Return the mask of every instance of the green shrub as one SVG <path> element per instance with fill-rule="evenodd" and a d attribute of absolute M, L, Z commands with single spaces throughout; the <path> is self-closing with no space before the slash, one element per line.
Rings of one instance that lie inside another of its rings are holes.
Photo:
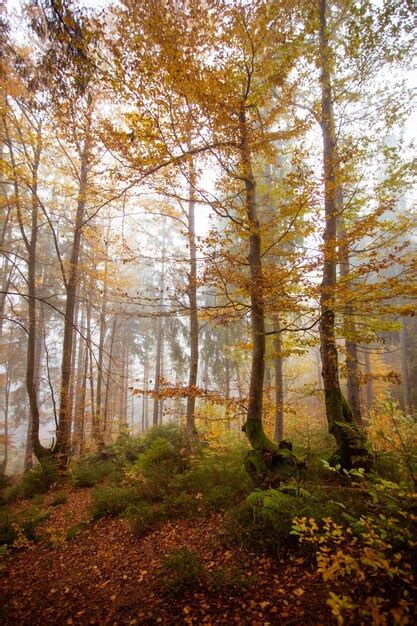
<path fill-rule="evenodd" d="M 182 473 L 189 467 L 190 457 L 186 448 L 174 445 L 171 441 L 162 437 L 153 437 L 149 446 L 139 457 L 133 467 L 133 472 L 142 483 L 147 484 L 149 497 L 152 499 L 163 499 L 172 492 L 174 479 L 177 475 Z"/>
<path fill-rule="evenodd" d="M 176 590 L 193 587 L 200 583 L 203 573 L 203 567 L 198 554 L 194 551 L 187 548 L 182 548 L 172 551 L 162 562 L 162 566 L 161 575 L 165 589 L 170 590 Z"/>
<path fill-rule="evenodd" d="M 115 485 L 106 485 L 93 490 L 93 512 L 94 516 L 116 516 L 122 513 L 139 498 L 138 491 L 131 487 L 122 487 Z"/>
<path fill-rule="evenodd" d="M 121 432 L 114 443 L 106 449 L 111 454 L 113 454 L 117 462 L 123 464 L 136 462 L 141 452 L 145 452 L 146 446 L 142 438 L 134 437 L 127 431 L 125 432 Z"/>
<path fill-rule="evenodd" d="M 41 512 L 37 509 L 32 507 L 31 509 L 18 513 L 9 512 L 6 510 L 0 510 L 0 545 L 5 544 L 11 547 L 21 536 L 27 540 L 31 541 L 36 539 L 36 530 L 38 525 L 50 516 L 50 512 Z"/>
<path fill-rule="evenodd" d="M 167 424 L 165 425 L 157 426 L 147 431 L 142 440 L 143 445 L 145 450 L 152 446 L 152 445 L 156 439 L 162 438 L 169 442 L 173 447 L 175 449 L 179 450 L 184 447 L 189 447 L 186 433 L 184 430 L 173 424 Z"/>
<path fill-rule="evenodd" d="M 139 537 L 154 529 L 157 523 L 165 520 L 169 516 L 165 505 L 161 503 L 154 504 L 144 501 L 142 501 L 126 509 L 125 516 L 129 523 L 134 534 Z"/>
<path fill-rule="evenodd" d="M 36 464 L 32 469 L 25 472 L 22 476 L 21 480 L 13 490 L 14 495 L 21 495 L 26 498 L 31 498 L 39 494 L 45 493 L 52 485 L 60 480 L 60 477 L 57 464 L 53 457 L 46 457 Z"/>
<path fill-rule="evenodd" d="M 216 592 L 226 592 L 231 595 L 239 595 L 244 593 L 256 583 L 257 579 L 256 575 L 246 575 L 243 571 L 235 567 L 221 566 L 209 572 L 207 579 L 208 587 Z"/>
<path fill-rule="evenodd" d="M 51 506 L 58 506 L 63 504 L 67 502 L 68 498 L 67 494 L 63 491 L 59 491 L 54 494 L 53 500 L 52 498 L 51 502 Z"/>
<path fill-rule="evenodd" d="M 259 490 L 250 493 L 245 502 L 240 504 L 229 511 L 225 520 L 226 539 L 256 549 L 274 552 L 278 551 L 283 547 L 296 544 L 296 540 L 291 533 L 293 520 L 296 516 L 315 517 L 319 518 L 330 517 L 340 520 L 347 509 L 343 504 L 329 499 L 328 494 L 312 495 L 304 490 L 293 491 L 290 487 L 283 485 L 282 490 L 272 489 L 263 491 Z"/>
<path fill-rule="evenodd" d="M 95 456 L 90 456 L 84 458 L 77 462 L 71 470 L 70 479 L 70 483 L 75 486 L 83 488 L 88 487 L 92 487 L 108 478 L 115 479 L 121 475 L 121 471 L 117 467 L 112 459 L 100 459 Z"/>
<path fill-rule="evenodd" d="M 243 460 L 247 450 L 243 445 L 234 445 L 231 449 L 223 451 L 213 451 L 207 450 L 193 461 L 189 470 L 177 478 L 176 488 L 181 492 L 185 491 L 194 495 L 198 500 L 199 508 L 208 511 L 214 511 L 229 508 L 240 501 L 249 493 L 251 486 L 250 480 L 243 466 Z"/>

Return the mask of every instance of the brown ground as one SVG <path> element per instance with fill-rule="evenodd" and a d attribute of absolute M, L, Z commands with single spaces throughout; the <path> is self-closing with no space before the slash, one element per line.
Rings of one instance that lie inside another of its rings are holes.
<path fill-rule="evenodd" d="M 134 537 L 125 521 L 118 519 L 104 519 L 90 525 L 69 543 L 64 540 L 66 529 L 87 518 L 91 495 L 88 490 L 68 490 L 68 501 L 54 509 L 52 514 L 42 525 L 42 540 L 14 552 L 7 557 L 1 583 L 4 625 L 24 626 L 73 624 L 79 626 L 87 624 L 203 624 L 276 625 L 281 624 L 314 625 L 335 623 L 326 604 L 327 591 L 322 581 L 301 558 L 274 559 L 253 554 L 242 548 L 225 549 L 217 539 L 223 516 L 217 514 L 197 520 L 180 520 L 167 523 L 143 538 Z M 204 583 L 193 590 L 167 593 L 158 575 L 162 558 L 172 550 L 186 546 L 198 552 L 207 572 L 222 566 L 238 568 L 247 576 L 257 577 L 249 589 L 239 593 L 209 590 Z"/>

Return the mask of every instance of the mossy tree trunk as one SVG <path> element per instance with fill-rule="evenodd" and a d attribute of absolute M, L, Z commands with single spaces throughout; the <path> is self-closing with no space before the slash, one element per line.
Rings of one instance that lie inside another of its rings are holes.
<path fill-rule="evenodd" d="M 320 345 L 322 365 L 322 375 L 324 386 L 326 413 L 329 431 L 336 439 L 340 463 L 343 468 L 349 469 L 354 466 L 369 466 L 370 458 L 366 446 L 366 440 L 364 432 L 355 422 L 351 409 L 344 398 L 340 387 L 338 357 L 335 328 L 335 299 L 337 252 L 337 220 L 343 209 L 343 201 L 333 102 L 330 67 L 331 67 L 331 51 L 328 38 L 327 15 L 327 0 L 320 0 L 319 10 L 320 24 L 319 28 L 321 77 L 321 123 L 323 143 L 324 193 L 325 217 L 323 273 L 321 287 Z"/>
<path fill-rule="evenodd" d="M 261 231 L 257 213 L 256 198 L 256 184 L 252 168 L 245 107 L 243 105 L 239 115 L 240 129 L 240 146 L 242 177 L 245 185 L 245 205 L 249 236 L 250 301 L 251 305 L 252 355 L 247 417 L 247 421 L 242 427 L 252 447 L 245 460 L 245 468 L 258 485 L 267 486 L 280 481 L 288 471 L 292 472 L 298 468 L 298 462 L 291 450 L 292 446 L 283 442 L 277 444 L 268 437 L 264 431 L 262 417 L 265 367 L 265 351 L 266 343 L 261 244 Z"/>

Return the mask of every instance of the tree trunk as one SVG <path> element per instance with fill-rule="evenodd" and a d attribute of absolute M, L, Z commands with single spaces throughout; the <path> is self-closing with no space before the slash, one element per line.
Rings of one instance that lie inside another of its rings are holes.
<path fill-rule="evenodd" d="M 252 339 L 252 347 L 250 381 L 247 414 L 247 420 L 243 428 L 254 450 L 261 452 L 271 450 L 277 450 L 277 446 L 264 434 L 262 419 L 264 378 L 265 370 L 265 323 L 261 248 L 261 236 L 256 204 L 256 184 L 252 169 L 246 114 L 245 109 L 242 105 L 239 116 L 240 138 L 240 149 L 242 176 L 245 186 L 245 208 L 249 237 L 249 251 L 248 258 L 250 274 L 251 335 Z"/>
<path fill-rule="evenodd" d="M 189 189 L 188 212 L 188 236 L 189 246 L 190 268 L 188 279 L 188 292 L 190 312 L 190 327 L 189 331 L 190 343 L 190 361 L 188 385 L 190 392 L 187 398 L 186 419 L 186 426 L 188 435 L 192 436 L 196 434 L 195 418 L 195 404 L 196 400 L 193 390 L 197 385 L 198 365 L 199 328 L 197 302 L 197 262 L 196 247 L 195 224 L 195 185 L 196 179 L 195 166 L 191 157 L 189 168 Z"/>
<path fill-rule="evenodd" d="M 274 328 L 276 332 L 274 339 L 274 362 L 275 384 L 275 420 L 274 439 L 278 444 L 283 438 L 283 402 L 284 398 L 283 379 L 282 339 L 280 328 L 280 322 L 279 315 L 274 315 Z"/>
<path fill-rule="evenodd" d="M 321 346 L 322 372 L 325 396 L 326 413 L 329 431 L 336 439 L 340 464 L 344 468 L 349 469 L 353 466 L 369 466 L 370 458 L 365 445 L 365 436 L 362 430 L 355 424 L 351 409 L 344 398 L 340 388 L 338 358 L 335 330 L 335 297 L 337 256 L 336 252 L 337 242 L 337 219 L 343 207 L 340 179 L 340 174 L 335 125 L 330 70 L 330 51 L 327 27 L 327 0 L 319 0 L 320 20 L 319 36 L 320 40 L 321 90 L 321 123 L 323 142 L 324 193 L 325 217 L 323 275 L 321 286 L 320 307 L 321 313 L 319 326 Z"/>
<path fill-rule="evenodd" d="M 371 367 L 370 354 L 368 350 L 365 350 L 364 353 L 365 367 L 365 371 L 367 375 L 366 388 L 366 401 L 367 409 L 370 410 L 372 406 L 373 400 L 373 387 L 371 375 Z"/>
<path fill-rule="evenodd" d="M 362 421 L 360 399 L 359 372 L 358 353 L 357 345 L 352 339 L 355 334 L 355 323 L 353 315 L 353 310 L 351 306 L 347 306 L 344 310 L 343 324 L 344 328 L 346 357 L 347 400 L 352 412 L 353 418 L 357 424 L 362 425 Z M 348 275 L 350 270 L 350 257 L 348 245 L 346 240 L 347 234 L 342 226 L 339 230 L 340 277 L 345 280 Z M 339 224 L 342 221 L 339 215 Z"/>
<path fill-rule="evenodd" d="M 78 349 L 76 375 L 75 405 L 74 412 L 74 425 L 73 448 L 74 452 L 78 451 L 81 454 L 83 448 L 84 428 L 85 399 L 86 391 L 86 382 L 88 371 L 88 346 L 84 344 L 83 336 L 78 335 Z M 80 329 L 84 332 L 85 322 L 85 307 L 82 306 L 81 314 Z"/>
<path fill-rule="evenodd" d="M 158 426 L 160 419 L 160 402 L 157 395 L 160 389 L 161 369 L 161 365 L 163 345 L 163 324 L 162 315 L 159 315 L 157 322 L 156 353 L 155 376 L 154 393 L 155 393 L 153 405 L 153 426 Z M 165 285 L 165 234 L 163 235 L 162 256 L 162 262 L 160 280 L 161 301 L 160 312 L 161 314 L 163 310 L 163 306 Z"/>
<path fill-rule="evenodd" d="M 400 350 L 401 366 L 401 375 L 403 395 L 403 401 L 405 412 L 412 413 L 410 379 L 408 363 L 408 335 L 406 323 L 406 320 L 403 320 L 400 332 L 401 352 Z"/>
<path fill-rule="evenodd" d="M 107 304 L 107 300 L 108 260 L 108 243 L 109 229 L 106 236 L 104 269 L 103 286 L 101 309 L 100 314 L 99 337 L 99 347 L 97 369 L 96 396 L 96 406 L 93 418 L 93 438 L 99 450 L 104 447 L 103 431 L 102 398 L 103 375 L 104 347 L 106 328 Z"/>
<path fill-rule="evenodd" d="M 27 252 L 27 265 L 28 273 L 27 280 L 28 302 L 28 329 L 26 372 L 25 381 L 29 400 L 31 431 L 31 443 L 33 451 L 39 460 L 51 452 L 40 444 L 39 431 L 40 420 L 35 375 L 36 347 L 37 321 L 37 293 L 36 282 L 37 260 L 38 218 L 38 202 L 37 197 L 38 171 L 42 149 L 42 131 L 40 123 L 37 130 L 36 143 L 34 153 L 34 158 L 31 169 L 32 178 L 31 183 L 31 222 L 30 237 L 26 235 L 23 220 L 17 169 L 14 157 L 14 152 L 12 142 L 8 142 L 14 181 L 13 180 L 17 220 Z"/>
<path fill-rule="evenodd" d="M 105 437 L 107 433 L 108 428 L 109 410 L 109 404 L 110 390 L 112 386 L 113 358 L 114 346 L 117 328 L 117 317 L 118 316 L 114 315 L 113 320 L 111 331 L 110 344 L 108 365 L 107 370 L 107 375 L 105 397 L 103 417 L 103 436 Z"/>
<path fill-rule="evenodd" d="M 66 284 L 66 299 L 61 374 L 60 405 L 56 444 L 53 452 L 60 458 L 60 463 L 65 466 L 68 462 L 70 457 L 70 434 L 71 430 L 70 397 L 71 365 L 72 361 L 74 317 L 79 269 L 79 261 L 81 246 L 82 227 L 85 214 L 88 173 L 91 145 L 91 120 L 92 112 L 91 103 L 87 112 L 87 120 L 84 143 L 80 155 L 80 174 L 77 205 L 73 240 Z"/>

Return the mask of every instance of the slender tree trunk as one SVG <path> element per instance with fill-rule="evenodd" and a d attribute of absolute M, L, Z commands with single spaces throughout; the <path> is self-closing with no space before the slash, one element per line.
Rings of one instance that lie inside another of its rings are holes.
<path fill-rule="evenodd" d="M 107 305 L 108 277 L 108 244 L 109 228 L 106 239 L 105 252 L 103 287 L 101 309 L 100 313 L 99 336 L 99 348 L 97 370 L 96 395 L 96 408 L 93 421 L 93 435 L 95 442 L 99 449 L 104 446 L 103 431 L 103 421 L 102 408 L 103 392 L 102 394 L 103 378 L 104 346 L 106 330 Z"/>
<path fill-rule="evenodd" d="M 85 405 L 86 383 L 88 362 L 88 358 L 87 354 L 88 346 L 84 345 L 83 337 L 79 334 L 78 339 L 78 347 L 76 373 L 75 397 L 74 420 L 74 426 L 73 449 L 81 453 L 84 433 L 84 419 Z M 85 322 L 85 306 L 81 306 L 81 312 L 80 329 L 84 332 Z"/>
<path fill-rule="evenodd" d="M 372 375 L 371 365 L 370 352 L 367 350 L 365 350 L 364 353 L 365 371 L 367 376 L 366 385 L 366 405 L 368 410 L 371 409 L 374 397 L 373 396 L 373 387 L 371 373 Z"/>
<path fill-rule="evenodd" d="M 69 391 L 69 400 L 68 400 L 71 429 L 71 431 L 73 427 L 74 413 L 74 405 L 75 393 L 76 379 L 77 339 L 77 335 L 76 328 L 78 328 L 78 323 L 80 303 L 77 297 L 74 315 L 73 340 L 73 346 L 71 364 L 71 373 Z M 72 450 L 72 437 L 70 431 L 70 444 Z"/>
<path fill-rule="evenodd" d="M 265 367 L 265 350 L 266 342 L 261 246 L 261 235 L 256 203 L 256 184 L 252 169 L 250 149 L 246 116 L 246 109 L 242 107 L 239 115 L 241 164 L 245 188 L 245 206 L 246 216 L 249 233 L 249 251 L 248 258 L 250 274 L 251 333 L 252 337 L 252 347 L 250 381 L 247 414 L 247 419 L 244 429 L 253 448 L 260 451 L 262 450 L 275 449 L 275 444 L 267 438 L 263 430 L 262 416 Z"/>
<path fill-rule="evenodd" d="M 231 395 L 231 391 L 230 368 L 230 360 L 226 354 L 225 359 L 225 395 L 227 403 L 226 404 L 225 414 L 226 426 L 226 430 L 230 431 L 231 426 L 230 419 L 230 407 L 229 403 Z M 227 348 L 229 344 L 229 342 L 227 339 Z"/>
<path fill-rule="evenodd" d="M 87 122 L 84 142 L 80 155 L 80 173 L 77 206 L 72 247 L 66 284 L 66 300 L 63 345 L 61 371 L 60 403 L 56 445 L 54 451 L 60 458 L 60 462 L 64 465 L 68 463 L 70 456 L 70 435 L 71 429 L 70 396 L 71 366 L 72 361 L 74 317 L 77 287 L 79 278 L 79 261 L 81 246 L 82 229 L 85 213 L 89 163 L 91 147 L 91 118 L 92 114 L 91 102 L 87 114 Z"/>
<path fill-rule="evenodd" d="M 105 438 L 108 429 L 109 407 L 109 402 L 110 390 L 112 386 L 113 359 L 114 346 L 117 328 L 117 317 L 118 316 L 114 315 L 112 324 L 110 340 L 109 357 L 107 371 L 107 375 L 105 397 L 104 407 L 103 422 L 103 432 Z"/>
<path fill-rule="evenodd" d="M 406 320 L 403 320 L 400 335 L 400 343 L 401 373 L 403 396 L 403 400 L 405 411 L 410 413 L 412 412 L 411 397 L 411 391 L 409 370 L 408 363 L 408 333 L 406 324 Z"/>
<path fill-rule="evenodd" d="M 3 445 L 4 454 L 3 458 L 0 464 L 0 473 L 5 474 L 7 469 L 9 448 L 9 417 L 10 395 L 12 380 L 12 368 L 8 362 L 5 373 L 4 405 L 3 409 L 4 413 L 4 447 Z"/>
<path fill-rule="evenodd" d="M 86 332 L 87 346 L 88 368 L 89 387 L 90 403 L 91 427 L 91 434 L 93 437 L 93 427 L 92 423 L 95 412 L 95 405 L 94 382 L 93 357 L 92 343 L 91 340 L 91 303 L 92 302 L 88 301 L 86 309 L 86 326 L 87 324 Z M 85 425 L 84 430 L 85 432 Z"/>
<path fill-rule="evenodd" d="M 345 307 L 343 321 L 345 339 L 346 361 L 347 399 L 355 422 L 362 426 L 360 398 L 359 371 L 358 352 L 357 344 L 352 339 L 356 330 L 352 306 Z M 339 230 L 340 277 L 343 281 L 348 276 L 350 269 L 350 258 L 348 245 L 346 239 L 348 235 L 342 226 Z M 339 224 L 343 221 L 339 216 Z"/>
<path fill-rule="evenodd" d="M 188 292 L 190 312 L 190 327 L 189 331 L 190 343 L 190 361 L 188 387 L 191 393 L 187 397 L 186 420 L 186 426 L 189 437 L 196 434 L 195 418 L 195 405 L 196 399 L 193 390 L 197 385 L 198 365 L 199 329 L 197 302 L 197 260 L 196 247 L 195 224 L 195 185 L 196 179 L 195 166 L 191 158 L 189 168 L 189 189 L 188 212 L 188 236 L 189 246 L 190 268 L 188 279 Z"/>
<path fill-rule="evenodd" d="M 155 395 L 153 405 L 153 426 L 158 426 L 160 419 L 159 412 L 160 406 L 160 402 L 157 396 L 160 389 L 161 369 L 161 365 L 163 345 L 163 324 L 162 315 L 160 315 L 157 320 L 156 354 L 155 375 L 155 380 L 154 391 Z M 160 279 L 161 303 L 160 311 L 162 314 L 163 308 L 165 285 L 165 233 L 163 237 L 162 254 L 162 262 Z"/>
<path fill-rule="evenodd" d="M 321 345 L 322 373 L 325 395 L 326 414 L 330 433 L 334 435 L 337 443 L 341 466 L 348 469 L 355 465 L 369 465 L 369 455 L 366 450 L 364 433 L 358 428 L 353 428 L 354 421 L 351 409 L 344 398 L 340 387 L 338 359 L 335 330 L 335 298 L 337 251 L 337 219 L 343 207 L 340 179 L 339 161 L 338 157 L 330 71 L 331 64 L 327 25 L 327 0 L 319 0 L 320 20 L 319 34 L 320 38 L 321 92 L 321 123 L 323 142 L 323 154 L 325 209 L 324 256 L 320 303 L 321 314 L 319 326 Z"/>
<path fill-rule="evenodd" d="M 274 339 L 274 362 L 275 384 L 275 417 L 274 440 L 279 443 L 283 438 L 283 422 L 284 418 L 283 413 L 284 396 L 283 379 L 282 339 L 279 315 L 274 315 L 274 328 L 276 332 Z"/>
<path fill-rule="evenodd" d="M 39 437 L 39 426 L 40 420 L 35 377 L 37 318 L 37 292 L 36 283 L 37 261 L 38 220 L 38 202 L 37 198 L 38 172 L 42 149 L 42 127 L 39 123 L 37 131 L 33 162 L 31 168 L 32 179 L 31 184 L 31 220 L 30 237 L 26 236 L 22 213 L 18 176 L 12 143 L 9 139 L 9 150 L 14 179 L 13 183 L 18 223 L 27 252 L 27 265 L 28 273 L 27 280 L 28 302 L 28 332 L 26 374 L 26 386 L 29 400 L 31 431 L 31 442 L 33 450 L 39 460 L 50 452 L 41 445 Z"/>

